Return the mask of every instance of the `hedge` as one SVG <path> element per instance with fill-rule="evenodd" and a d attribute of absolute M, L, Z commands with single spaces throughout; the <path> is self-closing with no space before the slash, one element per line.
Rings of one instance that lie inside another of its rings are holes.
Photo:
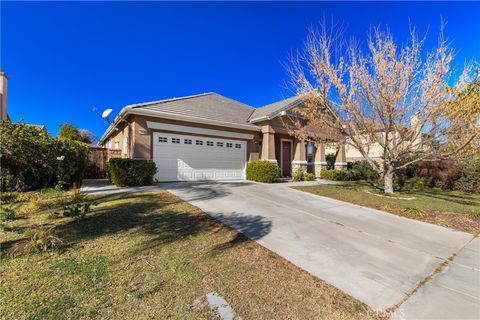
<path fill-rule="evenodd" d="M 280 169 L 277 163 L 272 162 L 263 160 L 256 160 L 248 163 L 246 170 L 246 176 L 248 180 L 260 182 L 271 183 L 276 182 L 280 175 Z"/>
<path fill-rule="evenodd" d="M 109 176 L 113 184 L 117 186 L 136 186 L 149 185 L 153 183 L 153 178 L 157 170 L 155 163 L 153 161 L 121 158 L 113 158 L 108 161 L 108 168 Z"/>
<path fill-rule="evenodd" d="M 1 151 L 0 155 L 1 171 L 1 192 L 16 191 L 30 191 L 53 186 L 64 188 L 72 186 L 79 186 L 86 161 L 88 149 L 88 144 L 69 140 L 52 138 L 45 129 L 25 124 L 23 122 L 13 123 L 8 120 L 0 121 L 0 139 Z"/>

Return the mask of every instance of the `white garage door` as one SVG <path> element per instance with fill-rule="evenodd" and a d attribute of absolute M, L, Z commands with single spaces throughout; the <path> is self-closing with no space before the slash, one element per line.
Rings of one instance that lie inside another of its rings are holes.
<path fill-rule="evenodd" d="M 230 180 L 245 179 L 246 151 L 246 142 L 237 140 L 228 139 L 210 138 L 188 135 L 153 132 L 153 158 L 157 167 L 157 173 L 154 178 L 158 181 L 186 181 L 209 180 Z"/>

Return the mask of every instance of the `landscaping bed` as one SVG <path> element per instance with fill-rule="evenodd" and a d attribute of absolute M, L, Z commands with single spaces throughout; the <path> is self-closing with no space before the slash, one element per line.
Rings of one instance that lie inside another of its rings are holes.
<path fill-rule="evenodd" d="M 357 319 L 380 318 L 371 309 L 343 292 L 303 271 L 282 258 L 243 236 L 234 230 L 214 220 L 197 208 L 164 191 L 129 193 L 94 197 L 98 204 L 83 218 L 51 214 L 56 202 L 51 202 L 48 207 L 38 206 L 35 211 L 26 209 L 27 204 L 14 219 L 7 221 L 5 230 L 1 232 L 2 255 L 0 289 L 2 300 L 0 319 L 58 319 L 62 318 L 115 319 L 151 318 L 158 319 L 190 319 L 213 318 L 209 310 L 193 310 L 191 304 L 204 293 L 214 291 L 219 293 L 243 319 Z M 34 225 L 50 229 L 63 241 L 58 249 L 45 252 L 11 256 L 7 253 L 24 235 L 24 231 Z M 69 202 L 56 200 L 59 204 Z"/>
<path fill-rule="evenodd" d="M 476 234 L 480 233 L 480 195 L 476 194 L 471 194 L 454 191 L 446 191 L 439 189 L 426 189 L 400 192 L 396 192 L 392 195 L 383 194 L 382 190 L 370 183 L 362 182 L 346 182 L 344 183 L 294 187 L 295 189 L 352 203 L 359 205 L 381 210 L 414 219 L 451 228 Z"/>

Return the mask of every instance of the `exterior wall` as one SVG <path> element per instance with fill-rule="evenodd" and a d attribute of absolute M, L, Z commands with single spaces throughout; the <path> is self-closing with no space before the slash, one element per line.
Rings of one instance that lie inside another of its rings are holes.
<path fill-rule="evenodd" d="M 127 126 L 123 125 L 118 127 L 117 126 L 118 130 L 115 130 L 113 134 L 111 135 L 109 140 L 111 142 L 111 146 L 109 146 L 109 142 L 105 145 L 105 147 L 109 147 L 107 148 L 121 150 L 121 153 L 122 157 L 126 157 L 123 155 L 124 145 L 124 139 L 126 131 L 126 127 Z M 118 141 L 118 148 L 115 146 L 117 146 L 116 141 Z"/>
<path fill-rule="evenodd" d="M 259 159 L 259 146 L 258 142 L 259 136 L 259 132 L 216 126 L 180 121 L 143 116 L 133 115 L 131 120 L 133 132 L 132 137 L 132 157 L 134 158 L 151 160 L 153 152 L 153 142 L 152 140 L 153 132 L 170 132 L 166 130 L 149 129 L 147 126 L 147 121 L 162 123 L 179 125 L 200 128 L 240 133 L 252 134 L 254 138 L 250 140 L 247 140 L 247 161 L 251 161 Z M 200 136 L 208 136 L 220 138 L 224 138 L 222 136 L 199 134 L 193 134 Z M 234 140 L 244 140 L 246 139 L 228 138 Z"/>
<path fill-rule="evenodd" d="M 275 160 L 281 168 L 282 164 L 282 151 L 281 146 L 282 140 L 291 140 L 292 142 L 291 148 L 292 152 L 291 159 L 292 162 L 291 167 L 291 172 L 297 169 L 302 169 L 305 173 L 307 170 L 307 165 L 305 148 L 305 144 L 298 141 L 295 137 L 290 135 L 284 125 L 284 121 L 288 120 L 280 117 L 255 123 L 257 125 L 261 126 L 264 136 L 266 131 L 263 129 L 270 128 L 273 132 L 274 141 L 273 145 L 267 145 L 265 142 L 265 136 L 262 137 L 263 140 L 262 145 L 262 159 L 269 160 Z M 264 156 L 267 154 L 274 155 L 274 159 L 268 159 Z M 274 150 L 266 150 L 266 148 L 271 149 L 273 146 Z"/>
<path fill-rule="evenodd" d="M 8 118 L 7 109 L 7 79 L 8 79 L 4 72 L 0 70 L 0 120 L 4 120 Z"/>

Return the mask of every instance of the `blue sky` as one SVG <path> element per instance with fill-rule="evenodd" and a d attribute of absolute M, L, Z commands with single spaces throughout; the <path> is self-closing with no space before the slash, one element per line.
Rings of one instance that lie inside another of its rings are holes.
<path fill-rule="evenodd" d="M 257 107 L 292 95 L 285 84 L 288 79 L 282 64 L 286 62 L 290 51 L 301 46 L 308 26 L 317 24 L 324 15 L 347 24 L 347 36 L 355 36 L 362 40 L 371 26 L 388 25 L 393 34 L 402 42 L 407 38 L 409 18 L 422 34 L 429 30 L 428 48 L 435 44 L 441 15 L 447 22 L 446 34 L 450 37 L 457 52 L 456 62 L 461 66 L 466 59 L 480 60 L 480 3 L 437 2 L 364 3 L 358 2 L 287 2 L 183 3 L 145 2 L 141 3 L 119 2 L 9 2 L 1 1 L 1 67 L 9 75 L 9 91 L 8 112 L 13 121 L 24 119 L 27 123 L 44 124 L 54 136 L 60 123 L 70 122 L 89 130 L 99 137 L 108 125 L 92 112 L 94 105 L 100 109 L 113 108 L 115 113 L 128 104 L 213 91 Z"/>

